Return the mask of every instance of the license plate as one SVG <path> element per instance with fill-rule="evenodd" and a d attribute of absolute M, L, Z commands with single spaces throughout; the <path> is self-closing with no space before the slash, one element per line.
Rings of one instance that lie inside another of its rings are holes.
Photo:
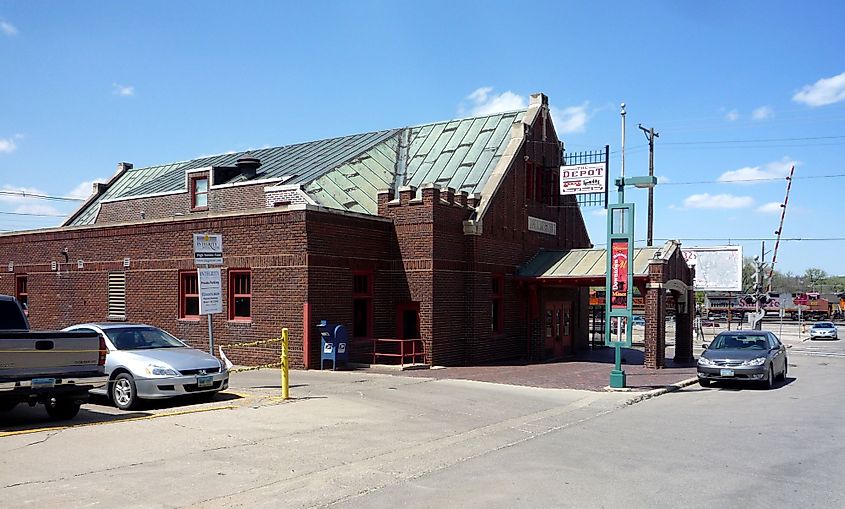
<path fill-rule="evenodd" d="M 197 379 L 197 386 L 200 388 L 211 387 L 213 384 L 213 377 L 211 376 L 198 376 Z"/>
<path fill-rule="evenodd" d="M 734 370 L 730 369 L 721 369 L 720 372 L 720 376 L 727 377 L 733 377 L 734 375 Z"/>
<path fill-rule="evenodd" d="M 31 387 L 34 389 L 55 388 L 55 378 L 35 378 L 31 380 Z"/>

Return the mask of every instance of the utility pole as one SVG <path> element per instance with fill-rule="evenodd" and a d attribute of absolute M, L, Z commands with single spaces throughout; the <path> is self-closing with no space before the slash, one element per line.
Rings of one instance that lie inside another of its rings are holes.
<path fill-rule="evenodd" d="M 643 131 L 649 143 L 649 176 L 653 178 L 654 172 L 654 138 L 659 137 L 659 133 L 655 132 L 653 127 L 647 129 L 640 124 L 637 125 Z M 648 206 L 647 215 L 648 219 L 647 223 L 647 246 L 649 247 L 653 246 L 653 203 L 654 189 L 652 187 L 648 189 Z"/>

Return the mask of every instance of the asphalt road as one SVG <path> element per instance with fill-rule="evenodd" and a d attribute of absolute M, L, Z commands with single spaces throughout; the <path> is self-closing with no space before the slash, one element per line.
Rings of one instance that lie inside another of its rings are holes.
<path fill-rule="evenodd" d="M 841 390 L 845 367 L 845 341 L 824 343 L 804 342 L 790 348 L 790 380 L 772 391 L 732 386 L 703 389 L 696 386 L 628 406 L 629 394 L 531 388 L 453 380 L 435 380 L 345 372 L 294 372 L 291 403 L 275 401 L 278 372 L 241 374 L 232 379 L 237 397 L 207 405 L 147 410 L 133 420 L 109 420 L 67 429 L 22 429 L 0 437 L 0 499 L 5 507 L 534 507 L 845 507 L 845 439 L 845 391 Z"/>

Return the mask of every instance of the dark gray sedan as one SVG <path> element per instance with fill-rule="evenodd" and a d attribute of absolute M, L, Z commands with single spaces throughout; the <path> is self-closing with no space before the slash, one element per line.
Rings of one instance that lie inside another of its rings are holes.
<path fill-rule="evenodd" d="M 701 386 L 707 387 L 714 381 L 734 380 L 762 382 L 768 388 L 772 387 L 775 379 L 785 380 L 788 367 L 785 347 L 773 333 L 766 331 L 734 331 L 720 333 L 706 349 L 699 359 L 697 364 L 698 380 Z"/>

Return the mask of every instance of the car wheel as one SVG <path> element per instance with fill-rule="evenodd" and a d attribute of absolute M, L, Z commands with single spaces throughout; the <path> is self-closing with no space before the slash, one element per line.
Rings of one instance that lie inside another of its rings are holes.
<path fill-rule="evenodd" d="M 45 405 L 47 413 L 51 418 L 58 420 L 65 420 L 70 419 L 76 416 L 80 409 L 80 403 L 74 400 L 64 399 L 55 399 L 47 402 Z"/>
<path fill-rule="evenodd" d="M 129 373 L 120 373 L 111 383 L 111 389 L 110 393 L 111 399 L 117 408 L 124 410 L 130 410 L 137 406 L 138 399 L 134 379 Z"/>
<path fill-rule="evenodd" d="M 701 377 L 698 381 L 701 387 L 710 387 L 711 385 L 711 381 L 706 379 L 701 379 Z"/>
<path fill-rule="evenodd" d="M 772 389 L 774 386 L 774 373 L 773 364 L 770 364 L 766 374 L 765 388 L 768 389 Z"/>
<path fill-rule="evenodd" d="M 780 376 L 780 380 L 784 382 L 786 381 L 788 370 L 788 360 L 784 358 L 784 367 L 782 372 Z"/>

